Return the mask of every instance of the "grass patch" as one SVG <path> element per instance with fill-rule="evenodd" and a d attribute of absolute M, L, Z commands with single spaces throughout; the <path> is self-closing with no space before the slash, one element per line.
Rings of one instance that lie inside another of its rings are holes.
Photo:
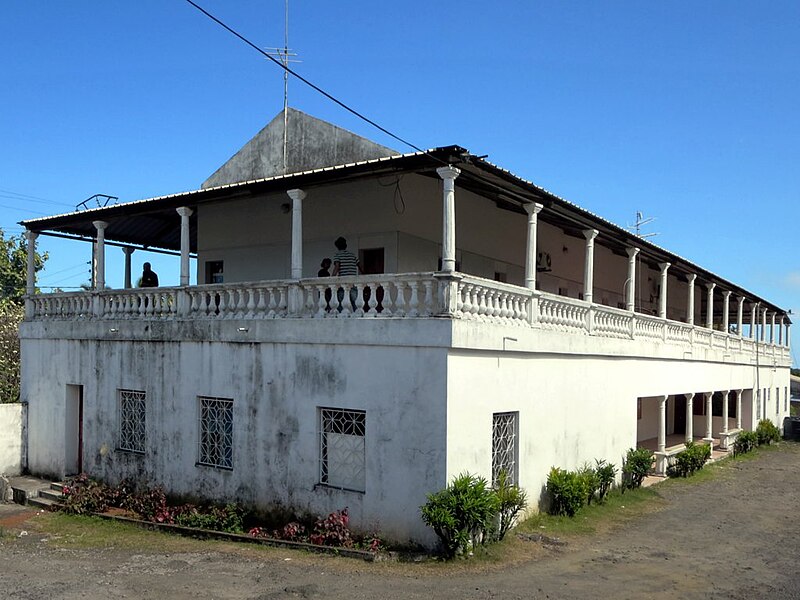
<path fill-rule="evenodd" d="M 552 537 L 560 538 L 594 534 L 620 525 L 636 517 L 659 509 L 663 504 L 663 500 L 656 490 L 650 487 L 629 490 L 623 495 L 618 488 L 609 493 L 604 504 L 593 503 L 580 509 L 574 517 L 554 516 L 541 512 L 532 515 L 517 527 L 516 532 L 523 533 L 538 533 Z"/>

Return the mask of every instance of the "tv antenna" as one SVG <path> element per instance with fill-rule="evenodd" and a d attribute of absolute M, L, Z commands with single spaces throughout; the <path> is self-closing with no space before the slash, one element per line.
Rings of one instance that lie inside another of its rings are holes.
<path fill-rule="evenodd" d="M 285 0 L 285 16 L 284 47 L 268 47 L 263 49 L 268 55 L 278 59 L 284 67 L 284 72 L 283 76 L 284 82 L 284 125 L 283 148 L 283 175 L 287 174 L 288 167 L 287 158 L 288 134 L 288 86 L 289 74 L 288 67 L 289 63 L 298 63 L 302 61 L 296 59 L 297 54 L 289 48 L 289 0 Z"/>
<path fill-rule="evenodd" d="M 628 225 L 627 229 L 633 232 L 638 237 L 642 239 L 647 239 L 659 235 L 659 233 L 657 232 L 642 233 L 642 227 L 655 221 L 657 217 L 644 217 L 643 212 L 639 211 L 636 211 L 636 219 L 633 225 Z"/>

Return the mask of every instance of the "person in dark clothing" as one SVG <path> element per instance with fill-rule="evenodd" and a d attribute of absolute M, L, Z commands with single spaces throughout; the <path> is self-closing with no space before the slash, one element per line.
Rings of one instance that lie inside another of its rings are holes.
<path fill-rule="evenodd" d="M 331 277 L 330 269 L 332 262 L 330 258 L 324 258 L 321 262 L 321 267 L 318 273 L 318 277 Z"/>
<path fill-rule="evenodd" d="M 159 284 L 158 275 L 151 269 L 151 265 L 148 261 L 143 264 L 143 271 L 140 286 L 143 287 L 157 287 Z"/>

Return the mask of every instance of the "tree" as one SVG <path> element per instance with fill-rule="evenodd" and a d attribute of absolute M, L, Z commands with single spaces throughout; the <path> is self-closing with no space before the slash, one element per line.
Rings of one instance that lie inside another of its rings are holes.
<path fill-rule="evenodd" d="M 23 299 L 26 288 L 27 258 L 27 242 L 22 236 L 5 238 L 4 232 L 0 228 L 0 403 L 19 401 L 20 361 L 19 326 L 24 316 Z M 37 253 L 35 257 L 37 271 L 41 269 L 47 259 L 47 254 L 41 255 Z"/>
<path fill-rule="evenodd" d="M 11 236 L 7 238 L 0 227 L 0 301 L 7 300 L 20 305 L 26 290 L 27 268 L 27 242 L 23 236 Z M 37 272 L 42 269 L 48 257 L 47 253 L 41 254 L 37 252 L 35 256 L 35 268 Z"/>

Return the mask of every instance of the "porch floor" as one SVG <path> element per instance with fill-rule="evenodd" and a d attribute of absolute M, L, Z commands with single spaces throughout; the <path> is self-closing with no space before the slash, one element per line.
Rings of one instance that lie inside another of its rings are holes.
<path fill-rule="evenodd" d="M 720 448 L 719 445 L 720 440 L 713 437 L 711 457 L 708 462 L 714 462 L 727 456 L 729 452 Z M 685 444 L 685 434 L 671 434 L 666 436 L 666 449 Z M 646 448 L 654 452 L 658 449 L 658 437 L 637 441 L 637 448 Z M 667 477 L 651 473 L 644 479 L 642 487 L 648 487 L 662 481 Z M 703 437 L 694 436 L 693 441 L 698 444 L 704 443 Z"/>

